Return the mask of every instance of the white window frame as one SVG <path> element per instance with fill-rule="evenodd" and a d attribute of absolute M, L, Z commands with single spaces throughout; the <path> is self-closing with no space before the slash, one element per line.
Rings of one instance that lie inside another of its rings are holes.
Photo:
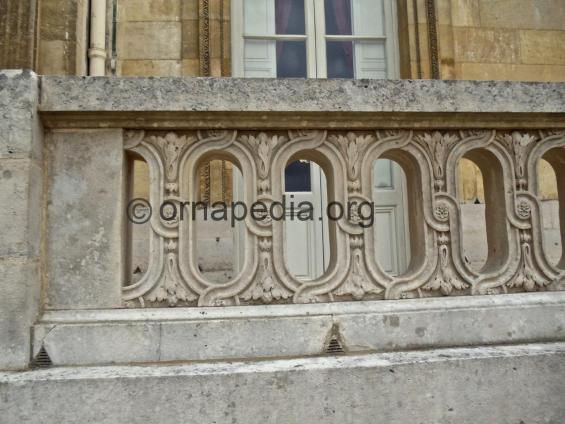
<path fill-rule="evenodd" d="M 399 78 L 399 51 L 397 14 L 394 0 L 383 0 L 384 36 L 326 35 L 324 8 L 324 0 L 305 0 L 305 35 L 298 36 L 294 35 L 252 34 L 254 35 L 244 34 L 244 25 L 243 0 L 232 0 L 231 10 L 232 62 L 232 77 L 245 77 L 244 68 L 244 47 L 246 39 L 283 40 L 306 40 L 307 78 L 327 78 L 326 40 L 342 41 L 351 40 L 385 40 L 387 78 L 392 79 Z"/>

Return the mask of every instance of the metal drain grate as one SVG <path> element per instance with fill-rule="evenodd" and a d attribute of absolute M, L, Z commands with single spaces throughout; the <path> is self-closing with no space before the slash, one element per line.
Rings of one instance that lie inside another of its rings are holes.
<path fill-rule="evenodd" d="M 330 340 L 326 348 L 326 353 L 332 355 L 337 355 L 344 354 L 345 352 L 341 344 L 335 335 Z"/>
<path fill-rule="evenodd" d="M 36 356 L 33 361 L 33 366 L 36 368 L 48 368 L 52 366 L 53 365 L 51 360 L 46 350 L 45 349 L 43 345 L 40 350 Z"/>

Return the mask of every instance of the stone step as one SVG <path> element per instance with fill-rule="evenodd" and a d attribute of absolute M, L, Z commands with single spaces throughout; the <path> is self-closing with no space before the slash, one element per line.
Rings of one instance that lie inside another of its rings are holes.
<path fill-rule="evenodd" d="M 515 345 L 443 349 L 347 356 L 332 356 L 247 362 L 228 362 L 132 366 L 64 367 L 33 371 L 0 373 L 0 422 L 5 423 L 162 423 L 242 423 L 246 424 L 289 423 L 369 423 L 373 424 L 418 423 L 562 423 L 565 415 L 565 343 Z"/>

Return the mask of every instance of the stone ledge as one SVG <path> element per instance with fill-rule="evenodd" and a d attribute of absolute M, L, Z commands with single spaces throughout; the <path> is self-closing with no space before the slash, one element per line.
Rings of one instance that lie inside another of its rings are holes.
<path fill-rule="evenodd" d="M 565 292 L 549 292 L 489 296 L 417 299 L 411 300 L 301 305 L 227 307 L 223 308 L 74 311 L 53 311 L 45 313 L 34 329 L 34 356 L 44 346 L 55 365 L 82 365 L 93 364 L 223 360 L 240 358 L 251 359 L 323 355 L 329 339 L 336 329 L 345 350 L 350 353 L 394 351 L 440 347 L 465 346 L 534 342 L 565 341 Z"/>
<path fill-rule="evenodd" d="M 123 423 L 177 423 L 184 420 L 201 423 L 357 423 L 392 424 L 412 422 L 429 423 L 559 423 L 565 415 L 565 343 L 554 343 L 373 354 L 357 356 L 309 358 L 255 362 L 144 366 L 65 368 L 14 373 L 0 373 L 0 407 L 5 422 L 54 423 L 68 422 Z"/>
<path fill-rule="evenodd" d="M 42 79 L 42 93 L 40 110 L 44 112 L 117 112 L 164 111 L 269 112 L 426 112 L 437 113 L 450 112 L 467 113 L 471 112 L 492 113 L 565 113 L 565 83 L 552 83 L 489 81 L 390 80 L 341 80 L 295 79 L 182 78 L 51 77 L 45 75 Z"/>

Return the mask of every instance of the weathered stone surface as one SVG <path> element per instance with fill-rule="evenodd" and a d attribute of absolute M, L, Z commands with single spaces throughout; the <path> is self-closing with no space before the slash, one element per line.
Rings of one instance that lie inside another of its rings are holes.
<path fill-rule="evenodd" d="M 498 80 L 519 81 L 551 81 L 560 82 L 565 81 L 565 65 L 539 65 L 517 64 L 476 63 L 458 63 L 456 66 L 458 78 L 470 80 L 490 80 L 494 79 Z"/>
<path fill-rule="evenodd" d="M 277 111 L 285 112 L 306 111 L 345 112 L 349 111 L 368 112 L 542 112 L 565 113 L 565 84 L 545 83 L 457 81 L 401 80 L 334 80 L 202 78 L 134 78 L 42 77 L 42 112 L 75 111 L 230 111 L 256 112 Z"/>
<path fill-rule="evenodd" d="M 532 64 L 552 64 L 565 65 L 565 31 L 560 32 L 554 31 L 520 31 L 521 56 L 523 63 Z"/>
<path fill-rule="evenodd" d="M 198 12 L 199 5 L 199 1 L 197 0 L 185 0 L 183 1 L 182 2 L 182 18 L 185 19 L 198 19 L 199 17 L 199 10 Z"/>
<path fill-rule="evenodd" d="M 21 68 L 30 69 L 34 68 L 35 50 L 35 36 L 37 17 L 37 0 L 3 0 L 0 4 L 0 69 L 17 69 Z"/>
<path fill-rule="evenodd" d="M 480 21 L 482 26 L 489 27 L 507 28 L 516 29 L 536 29 L 559 30 L 565 30 L 565 8 L 561 0 L 478 0 L 480 3 Z"/>
<path fill-rule="evenodd" d="M 113 325 L 111 329 L 104 325 L 96 325 L 90 328 L 88 332 L 84 332 L 80 325 L 65 329 L 69 331 L 61 331 L 55 326 L 47 326 L 41 329 L 36 336 L 42 340 L 33 351 L 34 358 L 41 347 L 45 348 L 49 355 L 63 362 L 84 365 L 104 363 L 108 364 L 120 362 L 118 358 L 130 358 L 132 363 L 158 362 L 162 357 L 160 340 L 161 326 L 158 322 L 143 323 L 137 322 L 128 324 L 124 323 Z M 94 339 L 103 343 L 93 343 Z M 52 331 L 54 335 L 47 335 Z M 89 346 L 87 350 L 83 348 Z"/>
<path fill-rule="evenodd" d="M 68 49 L 68 42 L 64 40 L 40 40 L 40 49 L 39 62 L 38 64 L 40 72 L 44 75 L 63 75 L 71 72 L 70 69 L 70 63 L 69 58 L 60 53 Z"/>
<path fill-rule="evenodd" d="M 453 26 L 475 27 L 480 25 L 479 0 L 451 0 L 451 22 Z M 444 4 L 448 2 L 439 2 L 439 4 Z"/>
<path fill-rule="evenodd" d="M 49 254 L 47 259 L 49 280 L 48 305 L 52 308 L 74 308 L 115 307 L 120 305 L 120 282 L 123 277 L 122 270 L 123 180 L 122 130 L 83 130 L 67 132 L 53 132 L 49 140 L 49 193 L 47 250 Z"/>
<path fill-rule="evenodd" d="M 28 365 L 30 354 L 30 327 L 38 312 L 40 287 L 39 255 L 43 177 L 42 160 L 42 137 L 37 110 L 39 89 L 37 76 L 29 71 L 0 71 L 0 341 L 0 369 L 23 369 Z"/>
<path fill-rule="evenodd" d="M 118 21 L 172 21 L 180 19 L 181 11 L 181 4 L 186 0 L 121 0 L 118 4 Z"/>
<path fill-rule="evenodd" d="M 0 159 L 0 218 L 1 237 L 0 248 L 0 257 L 9 256 L 35 257 L 39 255 L 39 247 L 41 227 L 42 171 L 41 164 L 33 160 L 27 159 Z"/>
<path fill-rule="evenodd" d="M 376 424 L 433 423 L 560 423 L 565 412 L 565 345 L 561 344 L 524 345 L 376 354 L 360 356 L 309 358 L 243 363 L 226 363 L 133 367 L 65 368 L 18 373 L 0 373 L 0 406 L 5 422 L 49 423 L 73 422 L 105 424 L 116 423 L 177 423 L 182 420 L 201 423 L 244 423 L 248 424 L 285 423 L 372 423 Z"/>
<path fill-rule="evenodd" d="M 182 59 L 199 59 L 199 45 L 200 41 L 199 36 L 199 21 L 195 19 L 185 20 L 182 23 Z"/>
<path fill-rule="evenodd" d="M 519 62 L 520 54 L 518 32 L 500 29 L 456 27 L 453 28 L 455 51 L 455 58 L 456 62 L 492 62 L 515 63 Z"/>
<path fill-rule="evenodd" d="M 41 159 L 41 144 L 39 140 L 39 121 L 36 110 L 38 102 L 39 91 L 38 86 L 38 76 L 28 71 L 6 70 L 0 72 L 0 158 L 19 158 L 30 157 L 36 159 Z"/>
<path fill-rule="evenodd" d="M 181 76 L 181 61 L 177 60 L 127 60 L 118 62 L 119 76 L 141 76 L 145 77 L 154 76 Z"/>
<path fill-rule="evenodd" d="M 118 49 L 121 60 L 134 59 L 156 60 L 165 59 L 172 59 L 177 60 L 181 59 L 181 23 L 170 21 L 168 22 L 122 22 L 118 23 L 118 31 L 121 35 L 118 39 Z"/>
<path fill-rule="evenodd" d="M 452 346 L 468 346 L 565 340 L 565 293 L 550 293 L 405 300 L 401 302 L 393 301 L 297 305 L 260 306 L 213 308 L 185 308 L 153 310 L 75 311 L 47 312 L 34 330 L 33 352 L 35 356 L 44 345 L 55 365 L 71 365 L 144 362 L 274 358 L 324 354 L 333 330 L 338 336 L 345 350 L 350 353 L 400 350 Z"/>
<path fill-rule="evenodd" d="M 30 361 L 30 328 L 39 311 L 40 289 L 39 259 L 35 258 L 16 258 L 2 257 L 0 261 L 0 369 L 25 369 Z"/>
<path fill-rule="evenodd" d="M 39 21 L 39 28 L 36 35 L 38 42 L 38 67 L 37 72 L 43 75 L 82 75 L 86 74 L 87 56 L 87 17 L 89 13 L 89 0 L 41 0 L 38 7 Z"/>

